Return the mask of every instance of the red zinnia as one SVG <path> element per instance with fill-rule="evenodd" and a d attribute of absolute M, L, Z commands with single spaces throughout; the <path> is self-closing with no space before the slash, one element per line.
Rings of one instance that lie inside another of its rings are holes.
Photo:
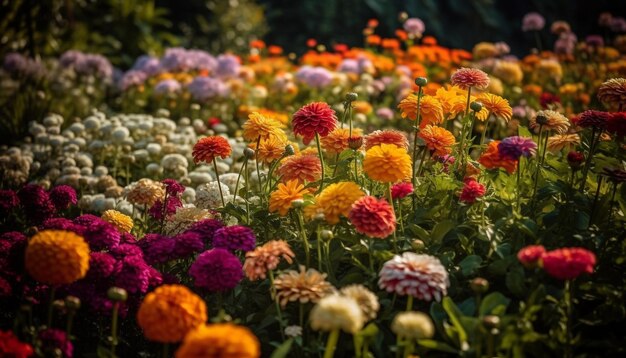
<path fill-rule="evenodd" d="M 452 85 L 456 86 L 462 89 L 466 90 L 470 88 L 474 88 L 482 90 L 486 89 L 489 85 L 490 80 L 488 75 L 481 70 L 472 68 L 460 68 L 452 74 L 451 79 Z"/>
<path fill-rule="evenodd" d="M 379 200 L 371 196 L 365 196 L 356 201 L 352 206 L 349 216 L 350 221 L 355 227 L 358 232 L 374 238 L 385 238 L 395 231 L 396 225 L 396 219 L 392 207 L 383 199 Z"/>
<path fill-rule="evenodd" d="M 486 190 L 484 185 L 480 183 L 473 179 L 465 180 L 465 183 L 460 195 L 460 201 L 470 204 L 475 202 L 477 198 L 481 197 L 485 194 Z"/>
<path fill-rule="evenodd" d="M 194 145 L 192 155 L 195 163 L 204 162 L 210 163 L 217 157 L 225 158 L 230 156 L 232 150 L 230 145 L 224 137 L 218 136 L 210 136 L 201 139 Z"/>
<path fill-rule="evenodd" d="M 531 245 L 525 247 L 518 252 L 517 257 L 521 264 L 526 268 L 530 269 L 538 267 L 539 261 L 546 252 L 545 248 L 541 245 Z"/>
<path fill-rule="evenodd" d="M 572 170 L 576 170 L 580 169 L 585 159 L 584 154 L 580 152 L 570 151 L 567 156 L 567 160 Z"/>
<path fill-rule="evenodd" d="M 391 188 L 391 192 L 393 200 L 394 199 L 401 199 L 413 193 L 414 189 L 411 183 L 407 182 L 401 182 L 396 184 L 394 184 Z"/>
<path fill-rule="evenodd" d="M 589 127 L 604 128 L 606 127 L 607 123 L 611 117 L 611 114 L 607 112 L 594 110 L 588 110 L 581 113 L 576 123 L 579 126 L 585 128 Z"/>
<path fill-rule="evenodd" d="M 622 137 L 626 136 L 626 112 L 618 112 L 612 114 L 608 120 L 606 124 L 606 128 L 608 132 L 615 133 L 618 137 Z"/>
<path fill-rule="evenodd" d="M 11 331 L 0 331 L 0 356 L 5 357 L 26 358 L 32 356 L 34 352 L 32 347 L 29 344 L 21 342 Z"/>
<path fill-rule="evenodd" d="M 544 254 L 541 259 L 543 263 L 544 270 L 552 277 L 562 280 L 569 280 L 574 279 L 584 273 L 592 273 L 596 262 L 596 256 L 591 252 L 585 249 L 584 248 L 563 248 L 551 251 Z"/>
<path fill-rule="evenodd" d="M 304 144 L 308 144 L 315 137 L 316 133 L 320 136 L 324 137 L 334 130 L 337 124 L 337 118 L 334 111 L 327 103 L 321 102 L 313 102 L 302 107 L 293 115 L 292 124 L 294 134 L 303 136 L 303 140 Z"/>

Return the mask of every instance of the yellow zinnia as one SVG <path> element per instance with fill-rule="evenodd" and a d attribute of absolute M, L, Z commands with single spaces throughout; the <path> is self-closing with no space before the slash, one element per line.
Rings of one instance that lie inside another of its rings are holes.
<path fill-rule="evenodd" d="M 338 224 L 340 215 L 341 216 L 347 217 L 353 203 L 365 194 L 355 182 L 341 182 L 328 185 L 316 198 L 315 208 L 319 209 L 323 212 L 325 220 L 330 224 Z"/>
<path fill-rule="evenodd" d="M 511 118 L 512 114 L 512 109 L 508 101 L 500 96 L 494 94 L 488 93 L 481 93 L 476 99 L 483 104 L 483 107 L 487 109 L 489 113 L 494 115 L 496 117 L 501 118 L 508 122 Z"/>
<path fill-rule="evenodd" d="M 411 176 L 411 159 L 406 150 L 393 145 L 383 144 L 371 148 L 366 152 L 363 164 L 364 172 L 371 178 L 377 181 L 391 183 L 401 181 Z"/>
<path fill-rule="evenodd" d="M 129 233 L 132 229 L 134 225 L 132 218 L 118 211 L 114 210 L 105 210 L 101 216 L 101 219 L 105 221 L 110 223 L 116 227 L 119 232 L 124 233 L 124 232 Z"/>
<path fill-rule="evenodd" d="M 261 139 L 258 148 L 256 148 L 256 142 L 251 144 L 251 147 L 256 149 L 256 157 L 260 162 L 265 163 L 270 163 L 275 160 L 279 159 L 283 156 L 287 142 L 282 139 L 277 137 L 272 136 L 265 139 Z"/>
<path fill-rule="evenodd" d="M 443 112 L 442 105 L 436 97 L 427 95 L 423 95 L 420 101 L 420 109 L 421 117 L 420 128 L 428 124 L 438 124 L 443 122 Z M 415 120 L 417 116 L 417 95 L 411 93 L 398 104 L 398 107 L 401 111 L 402 118 L 407 118 Z"/>
<path fill-rule="evenodd" d="M 36 280 L 42 283 L 53 285 L 60 285 L 72 283 L 84 277 L 88 271 L 89 265 L 89 246 L 82 237 L 70 231 L 54 230 L 45 230 L 36 234 L 29 240 L 25 255 L 25 267 L 29 274 Z"/>
<path fill-rule="evenodd" d="M 278 211 L 281 216 L 286 216 L 294 200 L 302 199 L 303 195 L 307 193 L 307 191 L 301 183 L 300 185 L 298 180 L 290 180 L 285 184 L 279 182 L 277 189 L 271 193 L 269 204 L 269 208 L 270 212 L 276 212 Z"/>
<path fill-rule="evenodd" d="M 287 138 L 286 135 L 282 129 L 283 124 L 273 118 L 269 118 L 264 116 L 258 112 L 253 112 L 248 116 L 248 120 L 242 125 L 244 139 L 255 143 L 259 138 L 264 139 L 271 137 L 275 137 L 285 142 Z"/>
<path fill-rule="evenodd" d="M 218 323 L 220 324 L 201 325 L 191 331 L 186 335 L 182 344 L 175 354 L 176 358 L 216 357 L 227 358 L 256 358 L 260 357 L 260 344 L 258 340 L 250 330 L 245 327 L 235 325 L 231 323 Z"/>

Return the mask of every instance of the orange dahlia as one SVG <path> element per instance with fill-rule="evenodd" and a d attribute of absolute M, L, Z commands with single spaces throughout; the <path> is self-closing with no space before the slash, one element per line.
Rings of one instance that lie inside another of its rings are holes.
<path fill-rule="evenodd" d="M 282 123 L 272 118 L 267 117 L 258 112 L 253 112 L 248 116 L 248 120 L 242 125 L 244 139 L 245 139 L 251 142 L 256 142 L 259 138 L 264 139 L 273 138 L 271 137 L 277 138 L 283 141 L 286 141 L 286 135 L 281 128 L 282 128 Z"/>
<path fill-rule="evenodd" d="M 477 98 L 478 101 L 482 103 L 483 107 L 487 109 L 489 113 L 496 117 L 504 119 L 505 121 L 509 121 L 512 116 L 512 109 L 508 101 L 500 96 L 494 94 L 488 93 L 481 93 Z"/>
<path fill-rule="evenodd" d="M 261 356 L 259 339 L 247 328 L 229 323 L 217 323 L 219 324 L 201 325 L 188 332 L 183 341 L 180 347 L 175 354 L 175 358 L 196 358 L 200 357 L 207 358 L 257 358 Z"/>
<path fill-rule="evenodd" d="M 437 90 L 435 96 L 441 104 L 442 108 L 444 114 L 448 115 L 453 112 L 453 105 L 458 101 L 462 101 L 467 99 L 461 95 L 461 90 L 457 87 L 452 86 L 448 88 L 442 87 Z"/>
<path fill-rule="evenodd" d="M 299 180 L 290 180 L 285 184 L 279 182 L 277 189 L 270 194 L 269 208 L 270 212 L 279 212 L 280 216 L 285 216 L 291 207 L 292 202 L 295 200 L 302 199 L 303 195 L 307 193 L 307 191 L 302 184 L 299 184 Z"/>
<path fill-rule="evenodd" d="M 249 280 L 265 279 L 266 277 L 267 271 L 275 270 L 280 262 L 281 258 L 291 264 L 295 255 L 288 243 L 282 240 L 272 240 L 261 246 L 259 246 L 252 251 L 246 252 L 246 259 L 243 266 L 244 273 Z"/>
<path fill-rule="evenodd" d="M 273 136 L 265 139 L 261 139 L 258 148 L 256 148 L 256 143 L 251 144 L 251 147 L 256 149 L 256 156 L 258 160 L 264 163 L 270 163 L 275 160 L 279 159 L 283 156 L 287 142 L 277 137 Z"/>
<path fill-rule="evenodd" d="M 387 237 L 395 231 L 396 227 L 396 220 L 393 209 L 388 202 L 383 199 L 379 200 L 371 196 L 364 196 L 354 203 L 349 214 L 350 222 L 354 225 L 357 232 L 364 234 L 370 237 L 379 238 L 383 239 Z"/>
<path fill-rule="evenodd" d="M 476 88 L 477 89 L 482 90 L 486 89 L 489 85 L 490 80 L 488 75 L 481 70 L 473 68 L 460 68 L 453 73 L 451 77 L 451 81 L 452 85 L 457 86 L 462 89 Z"/>
<path fill-rule="evenodd" d="M 89 246 L 82 237 L 72 232 L 57 230 L 46 230 L 37 233 L 29 240 L 25 255 L 25 267 L 29 274 L 36 280 L 42 283 L 53 285 L 60 285 L 72 283 L 84 277 L 88 271 L 89 265 Z"/>
<path fill-rule="evenodd" d="M 181 341 L 190 330 L 204 323 L 207 319 L 207 311 L 205 302 L 185 286 L 175 284 L 173 285 L 163 285 L 159 287 L 145 297 L 140 306 L 137 315 L 137 322 L 142 329 L 145 337 L 151 340 L 164 343 L 173 343 Z"/>
<path fill-rule="evenodd" d="M 425 141 L 427 147 L 434 155 L 442 157 L 446 155 L 451 153 L 451 146 L 455 144 L 455 138 L 453 134 L 444 128 L 430 125 L 428 125 L 419 132 L 419 136 Z"/>
<path fill-rule="evenodd" d="M 314 155 L 305 155 L 301 154 L 288 157 L 283 159 L 277 171 L 278 175 L 281 177 L 281 181 L 286 182 L 290 180 L 298 180 L 299 183 L 313 182 L 319 180 L 321 177 L 321 163 L 318 157 Z"/>
<path fill-rule="evenodd" d="M 321 138 L 321 143 L 322 147 L 327 153 L 334 154 L 338 154 L 347 149 L 350 136 L 350 132 L 349 128 L 339 128 L 339 127 L 335 129 L 325 137 Z M 352 133 L 353 138 L 362 136 L 362 130 L 359 128 L 353 128 Z"/>
<path fill-rule="evenodd" d="M 303 140 L 304 144 L 308 144 L 315 136 L 317 133 L 320 137 L 324 137 L 337 127 L 337 120 L 334 109 L 333 111 L 328 104 L 323 102 L 313 102 L 302 107 L 293 115 L 292 124 L 294 134 L 303 136 Z"/>
<path fill-rule="evenodd" d="M 411 176 L 411 159 L 406 150 L 390 144 L 380 144 L 382 145 L 373 147 L 367 150 L 363 164 L 363 171 L 371 178 L 378 181 L 391 183 L 401 181 Z"/>
<path fill-rule="evenodd" d="M 316 207 L 322 211 L 325 219 L 328 223 L 333 225 L 339 223 L 339 217 L 342 216 L 347 217 L 353 203 L 365 194 L 355 182 L 341 182 L 328 185 L 316 198 Z"/>
<path fill-rule="evenodd" d="M 423 95 L 420 102 L 421 122 L 420 127 L 433 123 L 436 124 L 443 122 L 443 111 L 442 106 L 438 99 L 435 97 L 427 95 Z M 417 116 L 417 95 L 413 94 L 410 94 L 399 103 L 398 107 L 401 111 L 402 118 L 407 118 L 415 120 Z"/>
<path fill-rule="evenodd" d="M 365 136 L 365 149 L 368 150 L 373 147 L 383 144 L 390 144 L 408 150 L 409 148 L 409 143 L 407 137 L 402 132 L 394 130 L 376 130 Z"/>
<path fill-rule="evenodd" d="M 204 162 L 209 163 L 213 161 L 217 157 L 225 158 L 230 156 L 232 149 L 226 138 L 219 136 L 211 136 L 202 138 L 194 145 L 192 154 L 195 162 L 196 163 Z"/>
<path fill-rule="evenodd" d="M 517 161 L 501 155 L 498 148 L 499 141 L 493 141 L 488 144 L 487 149 L 482 154 L 478 160 L 480 164 L 489 169 L 500 168 L 504 168 L 510 174 L 516 171 L 517 165 Z"/>

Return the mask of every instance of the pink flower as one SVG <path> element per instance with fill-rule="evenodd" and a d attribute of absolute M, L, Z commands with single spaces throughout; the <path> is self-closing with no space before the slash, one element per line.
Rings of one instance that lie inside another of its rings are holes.
<path fill-rule="evenodd" d="M 379 200 L 371 196 L 365 196 L 356 201 L 352 206 L 349 216 L 350 221 L 355 227 L 357 232 L 364 234 L 371 237 L 384 239 L 396 230 L 396 219 L 392 207 L 384 200 Z"/>
<path fill-rule="evenodd" d="M 520 262 L 525 267 L 529 269 L 535 268 L 539 266 L 539 261 L 544 253 L 546 253 L 545 248 L 541 245 L 531 245 L 523 248 L 518 252 L 517 257 Z"/>
<path fill-rule="evenodd" d="M 466 203 L 471 204 L 475 202 L 477 198 L 481 197 L 485 194 L 486 190 L 484 185 L 480 183 L 473 179 L 465 180 L 465 183 L 460 195 L 460 201 Z"/>
<path fill-rule="evenodd" d="M 407 182 L 403 182 L 395 184 L 391 187 L 392 198 L 395 199 L 401 199 L 413 193 L 414 189 L 411 183 Z"/>
<path fill-rule="evenodd" d="M 596 256 L 591 252 L 585 249 L 573 247 L 575 248 L 563 248 L 544 253 L 541 258 L 544 269 L 548 275 L 561 280 L 569 280 L 574 279 L 584 273 L 592 273 L 596 262 Z"/>

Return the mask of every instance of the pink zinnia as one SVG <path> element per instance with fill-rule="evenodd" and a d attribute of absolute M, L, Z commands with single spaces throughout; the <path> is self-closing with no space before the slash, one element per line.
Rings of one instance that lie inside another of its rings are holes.
<path fill-rule="evenodd" d="M 543 263 L 544 270 L 552 277 L 562 280 L 569 280 L 574 279 L 584 273 L 592 273 L 596 262 L 596 256 L 591 252 L 585 249 L 573 247 L 575 248 L 563 248 L 551 251 L 544 254 L 541 259 Z"/>
<path fill-rule="evenodd" d="M 412 184 L 408 182 L 403 182 L 395 184 L 391 187 L 392 198 L 395 199 L 401 199 L 413 193 L 414 190 Z"/>
<path fill-rule="evenodd" d="M 489 86 L 490 80 L 487 74 L 481 70 L 472 68 L 460 68 L 452 74 L 451 79 L 452 85 L 456 86 L 462 89 L 467 90 L 470 88 L 474 88 L 482 90 L 486 89 Z"/>
<path fill-rule="evenodd" d="M 447 293 L 447 289 L 450 284 L 448 273 L 440 260 L 433 256 L 406 252 L 401 255 L 397 255 L 385 263 L 380 271 L 378 284 L 381 289 L 403 296 L 410 295 L 420 300 L 427 301 L 435 300 L 439 302 Z"/>
<path fill-rule="evenodd" d="M 384 200 L 378 200 L 374 197 L 370 196 L 365 196 L 356 201 L 352 206 L 349 216 L 350 221 L 355 227 L 358 232 L 374 238 L 385 238 L 395 231 L 396 227 L 396 219 L 392 207 Z"/>
<path fill-rule="evenodd" d="M 460 195 L 460 201 L 470 204 L 475 202 L 477 198 L 481 197 L 485 194 L 486 190 L 484 185 L 472 179 L 468 179 L 465 183 Z"/>
<path fill-rule="evenodd" d="M 539 266 L 539 261 L 544 253 L 546 253 L 545 248 L 541 245 L 531 245 L 523 248 L 518 252 L 517 257 L 521 264 L 525 267 L 529 269 L 535 268 Z"/>
<path fill-rule="evenodd" d="M 337 127 L 337 118 L 334 110 L 332 110 L 328 104 L 323 102 L 313 102 L 302 107 L 293 115 L 292 124 L 294 134 L 303 136 L 303 140 L 304 144 L 309 144 L 316 134 L 322 137 L 326 136 Z"/>

